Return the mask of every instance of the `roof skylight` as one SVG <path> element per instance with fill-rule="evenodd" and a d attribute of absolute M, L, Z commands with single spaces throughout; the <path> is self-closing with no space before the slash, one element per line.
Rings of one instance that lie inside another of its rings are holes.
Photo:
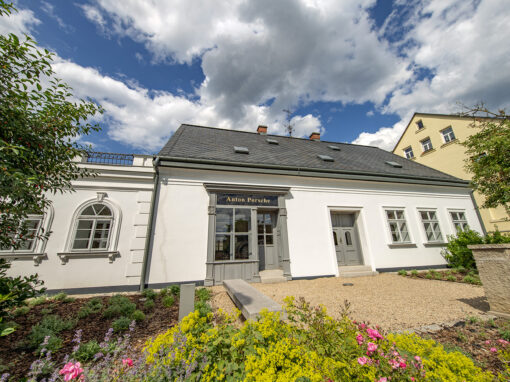
<path fill-rule="evenodd" d="M 340 147 L 339 147 L 335 145 L 328 145 L 328 149 L 329 148 L 336 151 L 340 151 Z"/>
<path fill-rule="evenodd" d="M 333 158 L 327 155 L 318 155 L 318 159 L 319 158 L 324 161 L 329 162 L 333 162 L 334 160 Z"/>
<path fill-rule="evenodd" d="M 271 144 L 278 145 L 279 145 L 279 144 L 278 140 L 271 138 L 267 138 L 266 141 Z"/>
<path fill-rule="evenodd" d="M 395 168 L 402 168 L 402 165 L 399 163 L 392 161 L 386 161 L 385 163 Z"/>
<path fill-rule="evenodd" d="M 239 146 L 234 146 L 234 150 L 236 153 L 249 154 L 249 151 L 247 147 Z"/>

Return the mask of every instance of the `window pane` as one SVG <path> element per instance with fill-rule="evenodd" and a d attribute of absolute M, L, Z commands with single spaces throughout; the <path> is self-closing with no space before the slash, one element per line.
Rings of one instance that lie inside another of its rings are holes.
<path fill-rule="evenodd" d="M 112 216 L 111 210 L 105 205 L 96 205 L 96 207 L 97 215 L 104 216 Z M 101 208 L 98 207 L 101 206 Z"/>
<path fill-rule="evenodd" d="M 273 245 L 273 235 L 269 234 L 270 235 L 266 235 L 266 245 Z"/>
<path fill-rule="evenodd" d="M 387 211 L 387 215 L 388 219 L 395 219 L 394 211 Z"/>
<path fill-rule="evenodd" d="M 335 231 L 333 231 L 334 245 L 337 246 L 338 246 L 338 244 L 337 235 Z"/>
<path fill-rule="evenodd" d="M 107 239 L 102 239 L 100 240 L 93 240 L 92 243 L 92 249 L 106 249 L 107 247 Z"/>
<path fill-rule="evenodd" d="M 216 235 L 215 248 L 215 260 L 217 261 L 226 260 L 230 260 L 230 256 L 231 236 L 229 235 Z"/>
<path fill-rule="evenodd" d="M 73 244 L 73 249 L 87 249 L 88 247 L 89 240 L 88 239 L 82 240 L 84 239 L 76 239 Z"/>
<path fill-rule="evenodd" d="M 264 245 L 264 235 L 259 235 L 258 238 L 258 245 Z"/>
<path fill-rule="evenodd" d="M 401 210 L 400 210 L 396 211 L 397 220 L 398 219 L 404 219 L 403 211 Z"/>
<path fill-rule="evenodd" d="M 81 220 L 78 222 L 78 226 L 77 229 L 86 229 L 91 230 L 93 225 L 93 220 Z"/>
<path fill-rule="evenodd" d="M 266 224 L 265 226 L 265 230 L 266 234 L 271 234 L 273 233 L 273 229 L 271 228 L 273 228 L 272 224 Z"/>
<path fill-rule="evenodd" d="M 410 239 L 409 235 L 407 231 L 401 231 L 402 242 L 409 242 L 410 240 Z"/>
<path fill-rule="evenodd" d="M 219 232 L 232 232 L 233 222 L 233 209 L 229 208 L 218 208 L 216 211 L 216 231 Z"/>
<path fill-rule="evenodd" d="M 423 220 L 427 220 L 428 219 L 428 215 L 426 211 L 421 211 L 420 213 L 421 215 L 421 217 Z"/>
<path fill-rule="evenodd" d="M 350 232 L 345 232 L 345 241 L 346 245 L 352 246 L 350 245 L 352 245 L 352 241 Z"/>
<path fill-rule="evenodd" d="M 264 232 L 264 225 L 262 224 L 258 224 L 258 234 L 263 234 Z"/>
<path fill-rule="evenodd" d="M 95 216 L 96 214 L 95 210 L 94 210 L 93 206 L 88 206 L 81 214 L 81 216 Z"/>
<path fill-rule="evenodd" d="M 247 235 L 236 235 L 235 238 L 235 259 L 248 259 L 249 257 L 249 236 Z"/>
<path fill-rule="evenodd" d="M 26 251 L 32 250 L 33 244 L 35 240 L 33 239 L 25 239 L 27 240 L 22 240 L 18 249 L 19 250 L 28 250 Z"/>
<path fill-rule="evenodd" d="M 235 231 L 238 232 L 250 232 L 251 228 L 251 210 L 249 209 L 236 209 L 235 212 Z"/>

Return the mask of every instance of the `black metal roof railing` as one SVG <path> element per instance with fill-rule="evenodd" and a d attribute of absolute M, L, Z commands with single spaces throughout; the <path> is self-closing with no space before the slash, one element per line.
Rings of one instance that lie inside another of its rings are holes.
<path fill-rule="evenodd" d="M 105 164 L 110 165 L 131 166 L 133 165 L 134 155 L 132 154 L 109 153 L 101 152 L 86 152 L 83 158 L 83 162 L 88 163 Z"/>

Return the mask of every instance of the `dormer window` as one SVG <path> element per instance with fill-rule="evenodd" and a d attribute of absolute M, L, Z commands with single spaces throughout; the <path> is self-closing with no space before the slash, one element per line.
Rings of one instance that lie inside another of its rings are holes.
<path fill-rule="evenodd" d="M 420 130 L 424 128 L 424 124 L 423 124 L 422 120 L 418 120 L 416 123 L 418 130 Z"/>
<path fill-rule="evenodd" d="M 411 159 L 414 158 L 414 154 L 413 150 L 411 146 L 410 146 L 404 149 L 404 151 L 405 155 L 407 159 Z"/>
<path fill-rule="evenodd" d="M 427 138 L 421 141 L 421 142 L 423 150 L 424 153 L 432 150 L 433 148 L 430 138 Z"/>

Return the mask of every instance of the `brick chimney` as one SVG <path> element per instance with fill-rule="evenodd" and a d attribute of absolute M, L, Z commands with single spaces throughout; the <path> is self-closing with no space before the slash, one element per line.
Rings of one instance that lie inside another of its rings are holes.
<path fill-rule="evenodd" d="M 318 132 L 314 132 L 312 133 L 311 134 L 309 138 L 311 139 L 309 140 L 320 140 L 320 133 Z"/>
<path fill-rule="evenodd" d="M 263 125 L 259 125 L 257 128 L 257 133 L 260 134 L 267 134 L 267 126 Z"/>

